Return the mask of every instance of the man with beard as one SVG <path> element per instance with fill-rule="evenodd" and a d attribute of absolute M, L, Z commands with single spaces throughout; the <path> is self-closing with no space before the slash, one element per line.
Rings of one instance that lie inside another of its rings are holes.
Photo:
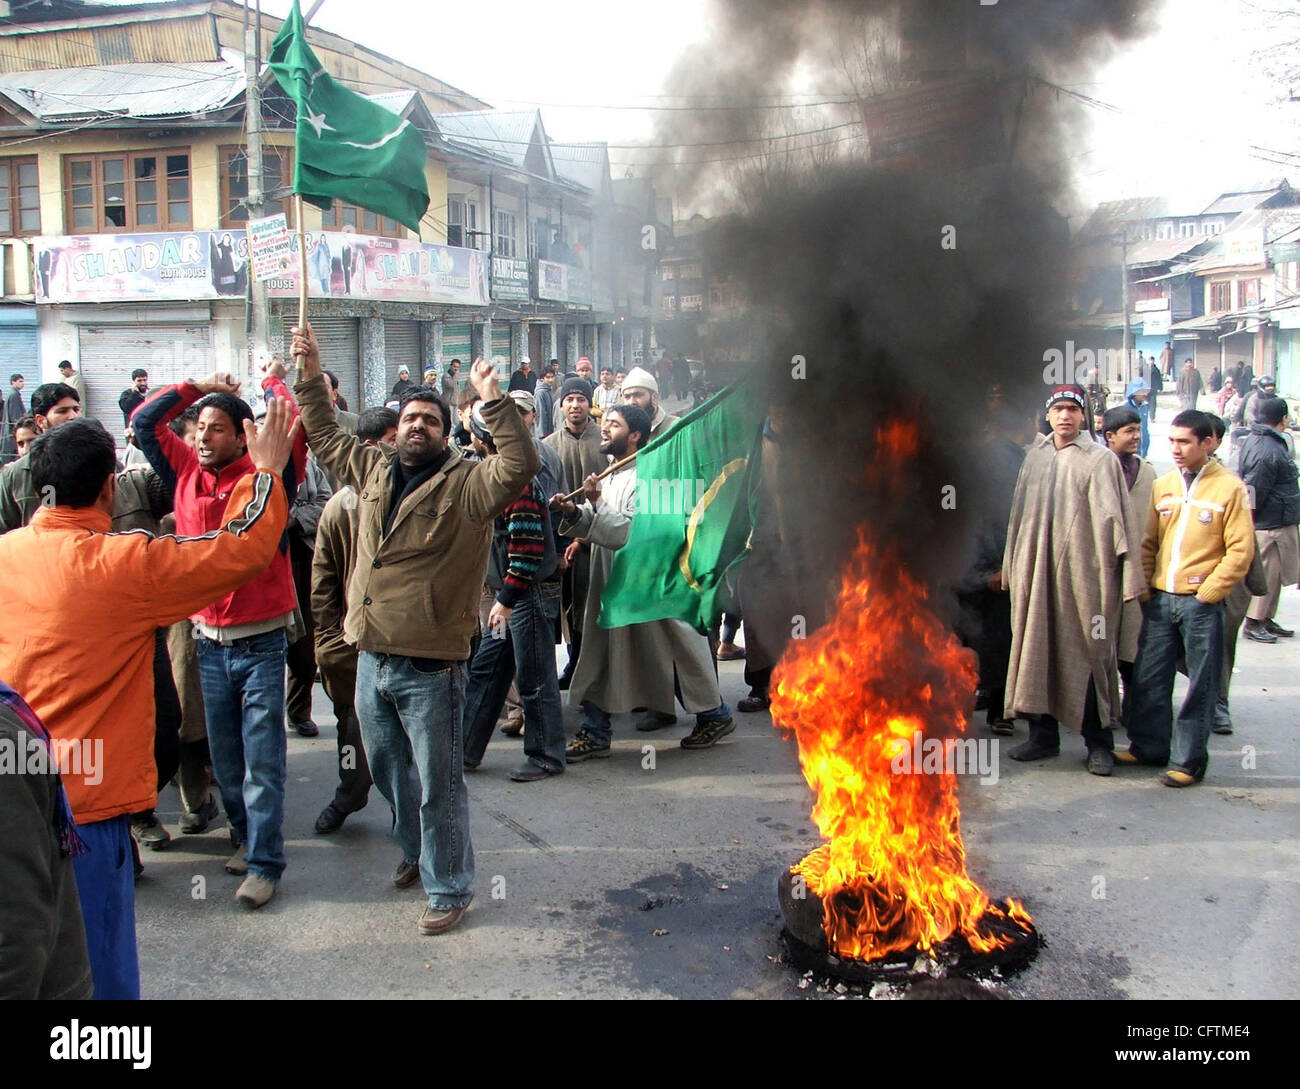
<path fill-rule="evenodd" d="M 138 368 L 131 372 L 132 385 L 122 392 L 119 398 L 119 407 L 123 415 L 124 428 L 130 425 L 132 414 L 148 398 L 148 374 L 144 369 Z"/>
<path fill-rule="evenodd" d="M 601 439 L 598 427 L 590 416 L 592 390 L 590 384 L 581 378 L 569 378 L 561 386 L 559 399 L 563 425 L 544 439 L 544 443 L 559 453 L 566 479 L 572 488 L 591 474 L 604 471 L 608 460 L 601 452 Z M 560 690 L 568 690 L 581 648 L 589 575 L 589 548 L 584 542 L 575 540 L 566 547 L 565 556 L 566 569 L 562 579 L 562 627 L 568 643 L 568 660 L 559 681 Z"/>
<path fill-rule="evenodd" d="M 542 465 L 514 402 L 503 394 L 491 364 L 479 358 L 469 376 L 483 403 L 480 410 L 500 453 L 489 461 L 469 462 L 444 443 L 452 416 L 435 391 L 423 387 L 408 392 L 400 408 L 395 447 L 369 445 L 340 431 L 328 404 L 315 338 L 309 326 L 293 332 L 293 354 L 301 360 L 297 394 L 313 452 L 360 495 L 355 566 L 348 590 L 344 635 L 357 646 L 356 708 L 374 784 L 393 809 L 395 833 L 403 854 L 392 881 L 401 888 L 422 880 L 428 903 L 416 926 L 422 936 L 447 932 L 461 920 L 474 895 L 474 864 L 463 762 L 463 719 L 466 662 L 477 623 L 477 604 L 486 571 L 494 517 L 519 495 Z"/>
<path fill-rule="evenodd" d="M 1006 714 L 1029 719 L 1030 740 L 1010 753 L 1013 760 L 1030 761 L 1059 755 L 1059 722 L 1083 733 L 1088 750 L 1088 771 L 1109 776 L 1114 768 L 1112 726 L 1121 716 L 1116 649 L 1124 602 L 1143 592 L 1139 531 L 1131 510 L 1120 462 L 1083 430 L 1088 397 L 1077 385 L 1055 388 L 1046 405 L 1051 434 L 1037 437 L 1021 468 L 1011 510 L 1001 581 L 1011 595 L 1012 644 L 1006 688 Z"/>
<path fill-rule="evenodd" d="M 608 629 L 597 627 L 601 593 L 608 580 L 616 551 L 626 544 L 637 505 L 637 472 L 632 463 L 599 482 L 594 472 L 584 479 L 581 507 L 557 494 L 550 505 L 562 516 L 559 532 L 588 541 L 592 547 L 591 581 L 583 624 L 584 642 L 571 685 L 570 702 L 582 706 L 582 724 L 565 753 L 568 764 L 610 755 L 612 735 L 611 715 L 643 707 L 658 715 L 672 715 L 674 686 L 685 710 L 696 715 L 696 727 L 680 746 L 691 750 L 711 747 L 735 729 L 730 708 L 721 696 L 707 639 L 681 620 L 667 619 Z M 613 406 L 602 422 L 602 453 L 618 461 L 636 453 L 649 440 L 650 416 L 634 405 Z"/>
<path fill-rule="evenodd" d="M 635 367 L 627 374 L 622 387 L 624 403 L 636 405 L 650 416 L 652 423 L 651 439 L 656 438 L 678 422 L 679 417 L 667 413 L 661 406 L 659 384 L 649 372 L 639 367 Z"/>

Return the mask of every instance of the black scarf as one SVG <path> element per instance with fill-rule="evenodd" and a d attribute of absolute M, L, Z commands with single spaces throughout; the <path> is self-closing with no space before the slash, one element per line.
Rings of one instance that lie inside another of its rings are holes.
<path fill-rule="evenodd" d="M 392 463 L 392 500 L 384 522 L 383 532 L 385 536 L 389 533 L 396 514 L 406 496 L 412 492 L 438 472 L 451 456 L 451 451 L 446 448 L 430 464 L 410 472 L 403 466 L 399 457 L 395 457 Z"/>

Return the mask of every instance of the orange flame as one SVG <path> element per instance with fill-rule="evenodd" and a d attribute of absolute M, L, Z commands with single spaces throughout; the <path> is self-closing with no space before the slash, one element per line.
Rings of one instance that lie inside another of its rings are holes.
<path fill-rule="evenodd" d="M 995 906 L 967 874 L 955 780 L 950 767 L 937 774 L 898 773 L 894 767 L 904 745 L 911 750 L 918 730 L 925 738 L 954 739 L 964 733 L 978 677 L 973 656 L 927 606 L 927 588 L 908 575 L 895 549 L 877 547 L 863 531 L 843 575 L 832 620 L 805 640 L 793 641 L 774 674 L 771 708 L 774 722 L 797 737 L 803 774 L 818 797 L 811 815 L 827 842 L 792 868 L 823 902 L 823 926 L 833 952 L 866 961 L 912 949 L 928 950 L 958 933 L 978 952 L 988 953 L 1015 940 L 1001 930 L 1029 929 L 1030 917 L 1015 900 Z M 898 483 L 920 440 L 914 423 L 894 421 L 876 433 L 877 456 L 867 472 L 870 479 Z M 989 928 L 992 920 L 1010 922 L 1013 926 Z"/>

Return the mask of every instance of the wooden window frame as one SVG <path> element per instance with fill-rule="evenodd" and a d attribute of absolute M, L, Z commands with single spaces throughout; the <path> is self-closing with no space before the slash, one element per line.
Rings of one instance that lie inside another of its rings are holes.
<path fill-rule="evenodd" d="M 232 160 L 237 155 L 247 156 L 247 148 L 243 145 L 221 145 L 219 149 L 220 202 L 219 215 L 221 227 L 246 227 L 249 217 L 239 220 L 235 219 L 232 214 L 234 204 L 243 203 L 247 212 L 246 195 L 243 200 L 236 200 L 231 192 Z M 266 144 L 263 148 L 265 175 L 265 156 L 269 153 L 279 156 L 281 164 L 281 186 L 291 185 L 294 160 L 294 150 L 292 146 Z M 286 217 L 289 229 L 297 229 L 294 214 L 294 201 L 290 195 L 277 200 L 265 201 L 265 214 L 272 215 L 282 212 Z M 265 184 L 266 191 L 279 186 Z M 268 183 L 271 179 L 268 174 L 264 180 Z"/>
<path fill-rule="evenodd" d="M 494 240 L 495 246 L 494 253 L 499 256 L 513 258 L 517 255 L 517 219 L 513 211 L 497 209 L 494 214 L 498 221 L 494 226 Z M 502 231 L 501 217 L 507 217 L 509 230 Z"/>
<path fill-rule="evenodd" d="M 193 230 L 194 212 L 193 158 L 191 147 L 152 148 L 82 154 L 66 154 L 62 158 L 65 233 L 72 235 L 92 233 L 149 233 Z M 189 216 L 183 220 L 172 220 L 170 213 L 171 200 L 167 185 L 171 176 L 166 171 L 166 158 L 183 154 L 187 161 L 186 177 L 188 189 L 184 202 L 189 206 Z M 75 164 L 92 163 L 92 207 L 96 221 L 91 227 L 80 227 L 74 223 L 73 190 L 85 187 L 72 181 Z M 121 225 L 114 224 L 104 216 L 105 200 L 104 163 L 118 160 L 123 163 L 123 180 L 109 184 L 122 184 L 124 194 L 125 222 Z M 154 174 L 155 198 L 152 202 L 138 200 L 138 183 L 145 180 L 135 177 L 135 163 L 149 157 L 162 163 L 162 170 Z M 158 221 L 154 223 L 139 223 L 138 210 L 141 205 L 152 205 L 158 208 Z"/>
<path fill-rule="evenodd" d="M 1233 293 L 1233 286 L 1232 281 L 1213 282 L 1209 285 L 1210 305 L 1209 310 L 1210 314 L 1229 312 L 1231 308 Z M 1216 292 L 1221 292 L 1220 301 L 1224 301 L 1224 305 L 1216 305 Z"/>
<path fill-rule="evenodd" d="M 335 200 L 329 210 L 322 212 L 322 231 L 341 232 L 350 227 L 357 235 L 366 236 L 405 239 L 409 237 L 408 228 L 393 219 L 376 214 L 358 206 Z M 374 216 L 377 229 L 371 229 L 364 225 L 366 216 Z M 354 220 L 351 224 L 345 221 L 350 217 Z"/>
<path fill-rule="evenodd" d="M 15 156 L 13 157 L 0 157 L 0 165 L 8 167 L 9 172 L 7 212 L 10 218 L 10 231 L 0 231 L 0 237 L 33 237 L 40 234 L 40 202 L 39 165 L 37 156 Z M 24 209 L 21 204 L 22 187 L 18 181 L 19 170 L 25 166 L 31 166 L 37 170 L 35 211 L 37 215 L 37 224 L 35 228 L 23 228 L 20 223 Z"/>

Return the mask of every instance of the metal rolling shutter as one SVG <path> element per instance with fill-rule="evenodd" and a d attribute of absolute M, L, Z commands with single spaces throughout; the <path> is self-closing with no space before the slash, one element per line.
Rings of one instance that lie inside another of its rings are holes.
<path fill-rule="evenodd" d="M 497 372 L 499 380 L 507 382 L 518 361 L 512 358 L 510 344 L 510 324 L 505 322 L 494 322 L 492 326 L 490 360 L 499 362 Z"/>
<path fill-rule="evenodd" d="M 471 326 L 467 324 L 453 325 L 449 324 L 444 326 L 442 344 L 442 364 L 444 368 L 455 358 L 461 360 L 461 376 L 467 375 L 472 362 L 471 351 Z"/>
<path fill-rule="evenodd" d="M 120 437 L 123 423 L 118 401 L 121 394 L 131 383 L 130 372 L 138 367 L 148 371 L 150 391 L 191 378 L 202 378 L 215 370 L 210 325 L 114 324 L 101 326 L 83 325 L 78 329 L 80 370 L 86 382 L 88 405 L 84 407 L 86 414 L 101 421 L 111 434 Z"/>
<path fill-rule="evenodd" d="M 38 332 L 36 324 L 0 324 L 0 396 L 7 398 L 13 393 L 8 381 L 11 375 L 17 373 L 22 375 L 25 381 L 22 393 L 23 402 L 29 413 L 32 394 L 41 383 L 41 371 L 38 359 Z"/>
<path fill-rule="evenodd" d="M 367 406 L 363 402 L 360 374 L 360 345 L 358 319 L 354 318 L 316 317 L 310 320 L 318 342 L 323 369 L 330 370 L 339 380 L 340 391 L 347 403 L 350 411 L 358 413 Z"/>
<path fill-rule="evenodd" d="M 386 390 L 391 391 L 398 378 L 398 369 L 405 365 L 410 371 L 410 380 L 418 385 L 422 376 L 420 356 L 420 323 L 415 320 L 405 320 L 385 319 L 384 324 Z"/>

